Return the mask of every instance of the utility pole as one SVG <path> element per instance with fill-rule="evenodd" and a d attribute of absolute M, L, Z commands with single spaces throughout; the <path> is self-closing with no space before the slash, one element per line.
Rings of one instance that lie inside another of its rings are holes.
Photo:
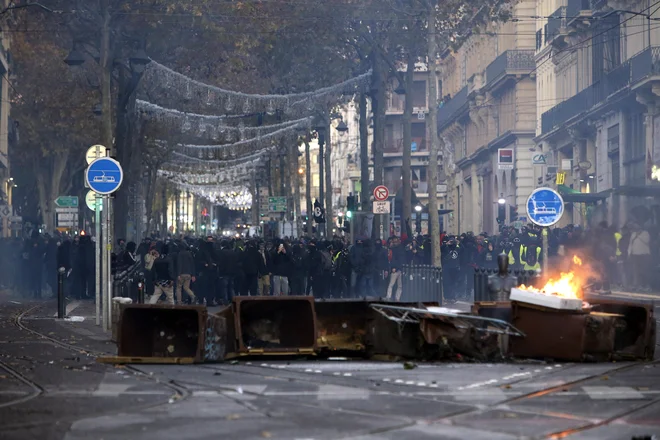
<path fill-rule="evenodd" d="M 311 195 L 311 157 L 310 150 L 309 139 L 307 136 L 302 139 L 305 144 L 305 151 L 306 173 L 306 193 L 307 215 L 307 234 L 311 237 L 313 233 L 313 227 L 312 223 L 313 215 L 313 209 Z"/>
<path fill-rule="evenodd" d="M 103 0 L 101 4 L 103 17 L 100 52 L 101 74 L 102 125 L 102 141 L 108 156 L 112 156 L 114 152 L 112 113 L 112 91 L 111 86 L 113 65 L 110 38 L 110 24 L 111 18 L 108 1 Z M 104 276 L 103 284 L 107 290 L 103 297 L 109 299 L 112 287 L 111 270 L 111 255 L 113 231 L 111 218 L 112 212 L 112 200 L 111 195 L 103 196 L 104 204 L 102 212 L 104 218 L 100 222 L 105 224 L 103 239 L 103 243 L 97 243 L 101 248 L 102 259 L 101 264 Z M 103 326 L 104 330 L 108 331 L 111 310 L 112 306 L 107 299 L 104 303 L 103 317 L 104 315 Z"/>
<path fill-rule="evenodd" d="M 369 195 L 369 176 L 368 131 L 367 97 L 365 93 L 360 94 L 359 113 L 359 126 L 360 148 L 360 177 L 361 181 L 360 202 L 362 211 L 368 211 Z"/>
<path fill-rule="evenodd" d="M 326 184 L 325 205 L 326 229 L 326 237 L 330 240 L 333 236 L 333 214 L 332 199 L 333 195 L 332 182 L 332 169 L 331 165 L 332 161 L 331 154 L 332 149 L 331 125 L 329 117 L 326 121 L 326 138 L 325 165 L 325 180 Z"/>
<path fill-rule="evenodd" d="M 326 129 L 322 129 L 317 132 L 318 134 L 318 143 L 319 149 L 318 158 L 319 180 L 319 196 L 318 200 L 321 205 L 325 204 L 324 203 L 325 192 L 324 165 L 325 155 L 324 157 L 325 135 L 324 130 Z M 325 230 L 324 232 L 320 225 L 317 228 L 317 232 L 319 237 L 325 235 Z M 327 222 L 327 215 L 326 217 L 326 224 Z"/>
<path fill-rule="evenodd" d="M 303 233 L 301 219 L 300 194 L 300 180 L 298 152 L 299 152 L 299 142 L 297 141 L 291 143 L 291 170 L 294 174 L 292 179 L 293 191 L 293 209 L 295 217 L 296 231 L 298 237 L 301 237 Z"/>
<path fill-rule="evenodd" d="M 372 91 L 372 104 L 374 119 L 374 138 L 372 146 L 372 150 L 374 166 L 374 186 L 383 184 L 384 157 L 383 152 L 385 134 L 386 112 L 386 71 L 383 60 L 378 55 L 374 53 L 374 65 Z M 374 217 L 372 238 L 377 239 L 381 239 L 381 229 L 384 233 L 384 228 L 382 216 L 378 215 Z"/>
<path fill-rule="evenodd" d="M 430 123 L 428 128 L 430 145 L 429 146 L 428 187 L 429 201 L 428 205 L 429 211 L 429 232 L 431 237 L 432 257 L 432 265 L 435 267 L 441 267 L 441 259 L 439 219 L 437 191 L 438 179 L 439 138 L 436 125 L 437 117 L 438 98 L 437 85 L 438 83 L 436 61 L 437 51 L 437 36 L 436 9 L 434 0 L 428 0 L 428 52 L 427 57 L 429 76 L 428 96 L 429 118 Z"/>
<path fill-rule="evenodd" d="M 407 70 L 404 75 L 405 81 L 404 87 L 405 91 L 404 99 L 405 99 L 403 118 L 403 146 L 402 169 L 402 189 L 403 194 L 402 201 L 402 212 L 400 225 L 402 231 L 406 231 L 405 226 L 411 218 L 412 207 L 411 197 L 412 193 L 411 162 L 411 148 L 412 142 L 411 127 L 411 123 L 413 111 L 413 98 L 412 93 L 414 78 L 415 56 L 410 52 L 408 56 Z"/>

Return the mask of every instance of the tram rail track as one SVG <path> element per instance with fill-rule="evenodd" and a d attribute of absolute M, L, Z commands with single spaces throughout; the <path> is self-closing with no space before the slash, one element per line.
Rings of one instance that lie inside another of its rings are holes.
<path fill-rule="evenodd" d="M 621 365 L 576 380 L 545 388 L 484 405 L 459 403 L 467 408 L 439 417 L 432 418 L 422 421 L 428 423 L 447 423 L 458 427 L 462 426 L 460 418 L 493 410 L 513 404 L 519 404 L 562 391 L 567 391 L 594 380 L 650 365 L 658 365 L 660 359 L 650 362 Z M 548 433 L 534 437 L 540 439 L 558 439 L 585 432 L 611 424 L 659 403 L 660 397 L 626 409 L 607 418 L 597 419 L 548 411 L 520 409 L 523 414 L 560 417 L 573 421 L 577 420 L 584 423 L 574 428 Z M 208 369 L 258 377 L 308 383 L 318 383 L 319 375 L 306 375 L 299 370 L 274 368 L 245 363 L 241 364 L 251 368 L 241 370 L 220 364 L 214 365 L 197 365 L 192 368 Z M 125 365 L 126 370 L 134 374 L 163 385 L 174 391 L 181 401 L 193 395 L 190 386 L 196 386 L 210 391 L 227 392 L 235 391 L 234 388 L 173 378 L 165 373 L 163 378 L 151 375 L 148 367 Z M 26 331 L 55 345 L 77 352 L 84 350 L 91 356 L 103 356 L 109 353 L 92 350 L 65 342 L 30 328 L 23 322 L 24 318 L 42 306 L 38 305 L 21 312 L 14 319 L 14 323 L 22 330 Z M 44 391 L 39 385 L 4 364 L 0 361 L 0 366 L 21 382 L 32 389 L 30 394 L 4 404 L 0 404 L 0 408 L 23 403 L 43 395 Z M 347 439 L 365 435 L 374 435 L 412 426 L 422 420 L 412 417 L 396 417 L 398 424 L 388 429 L 380 429 L 355 435 L 341 437 Z M 375 379 L 353 377 L 348 380 L 343 380 L 341 386 L 364 390 L 373 390 Z M 534 380 L 542 379 L 550 375 L 573 368 L 577 364 L 568 364 L 561 368 L 530 378 L 513 380 L 509 382 L 498 384 L 499 388 L 513 386 Z M 410 393 L 391 391 L 380 391 L 395 397 L 403 395 L 419 400 L 421 405 L 432 402 L 458 404 L 453 402 L 427 398 Z M 297 405 L 324 411 L 328 410 L 327 406 L 278 397 L 278 401 L 291 405 Z M 260 410 L 251 404 L 226 396 L 250 410 L 271 417 L 269 413 Z M 384 416 L 373 412 L 344 410 L 338 407 L 337 412 L 348 412 L 366 416 Z M 6 427 L 12 429 L 35 425 L 33 424 L 20 424 Z M 130 409 L 137 410 L 158 407 L 166 403 Z M 121 413 L 127 410 L 91 415 L 96 416 Z M 338 377 L 323 375 L 329 379 Z M 259 393 L 242 392 L 248 395 Z M 510 408 L 514 413 L 516 408 Z"/>
<path fill-rule="evenodd" d="M 128 411 L 138 411 L 157 408 L 179 402 L 189 398 L 192 394 L 187 388 L 176 383 L 164 382 L 150 376 L 130 366 L 126 366 L 125 370 L 137 377 L 141 377 L 173 391 L 173 395 L 163 402 L 135 406 L 118 410 L 101 411 L 93 413 L 85 414 L 85 418 L 95 417 L 110 416 L 126 413 Z M 84 351 L 89 356 L 95 357 L 108 354 L 67 343 L 30 328 L 24 324 L 23 319 L 44 305 L 38 304 L 20 312 L 12 317 L 13 324 L 21 330 L 27 332 L 56 346 L 78 353 Z M 48 392 L 39 384 L 5 363 L 0 361 L 0 367 L 22 383 L 32 389 L 28 395 L 0 404 L 0 408 L 6 408 L 23 404 L 41 397 L 48 396 Z M 74 422 L 81 418 L 78 416 L 65 416 L 50 420 L 43 420 L 20 423 L 4 423 L 0 430 L 6 431 L 50 425 L 63 422 Z"/>

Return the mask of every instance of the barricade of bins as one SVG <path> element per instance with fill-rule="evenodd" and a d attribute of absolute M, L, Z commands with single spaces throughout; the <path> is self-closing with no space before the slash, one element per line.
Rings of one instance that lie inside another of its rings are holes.
<path fill-rule="evenodd" d="M 492 301 L 496 299 L 491 298 L 488 287 L 488 280 L 490 276 L 500 273 L 497 269 L 476 268 L 474 275 L 474 290 L 475 294 L 474 299 L 475 302 L 488 301 Z M 508 274 L 516 277 L 518 286 L 522 285 L 533 286 L 539 281 L 539 273 L 533 270 L 526 271 L 524 270 L 509 270 Z"/>
<path fill-rule="evenodd" d="M 404 265 L 402 272 L 402 301 L 409 302 L 436 302 L 442 305 L 443 293 L 442 268 L 429 265 Z"/>

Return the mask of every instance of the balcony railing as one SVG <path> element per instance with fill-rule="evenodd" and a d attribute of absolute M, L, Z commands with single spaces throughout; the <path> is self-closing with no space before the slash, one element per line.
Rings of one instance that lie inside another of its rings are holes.
<path fill-rule="evenodd" d="M 550 42 L 557 36 L 559 35 L 561 29 L 566 27 L 566 7 L 562 6 L 555 11 L 548 20 L 547 29 L 547 41 Z"/>
<path fill-rule="evenodd" d="M 529 73 L 535 69 L 534 50 L 507 50 L 497 57 L 494 61 L 490 63 L 486 69 L 486 84 L 490 85 L 508 74 L 512 74 Z"/>
<path fill-rule="evenodd" d="M 443 106 L 439 108 L 438 113 L 438 128 L 442 127 L 451 121 L 457 112 L 467 105 L 467 99 L 468 95 L 467 90 L 467 85 L 458 92 L 447 102 Z"/>
<path fill-rule="evenodd" d="M 413 180 L 412 186 L 416 191 L 416 193 L 421 194 L 426 194 L 428 191 L 428 182 L 426 181 Z"/>
<path fill-rule="evenodd" d="M 612 95 L 654 74 L 660 74 L 660 47 L 650 47 L 636 55 L 618 67 L 608 73 L 604 78 L 542 114 L 542 132 L 546 133 L 550 131 L 583 112 L 587 111 Z"/>
<path fill-rule="evenodd" d="M 578 19 L 582 16 L 586 16 L 591 15 L 581 12 L 584 11 L 591 11 L 591 0 L 568 0 L 566 9 L 567 25 L 571 25 L 572 22 Z"/>

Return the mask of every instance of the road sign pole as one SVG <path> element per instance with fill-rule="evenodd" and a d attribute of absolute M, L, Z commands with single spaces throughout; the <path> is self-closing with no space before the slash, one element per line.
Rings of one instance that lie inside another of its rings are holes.
<path fill-rule="evenodd" d="M 95 278 L 96 294 L 95 299 L 96 313 L 95 317 L 97 326 L 100 325 L 101 295 L 101 275 L 102 271 L 101 264 L 101 251 L 102 247 L 101 238 L 101 222 L 100 215 L 101 211 L 100 206 L 102 200 L 100 196 L 96 194 L 95 199 Z"/>
<path fill-rule="evenodd" d="M 107 194 L 106 199 L 107 212 L 106 210 L 106 223 L 105 227 L 106 235 L 106 246 L 104 251 L 106 258 L 106 269 L 105 273 L 106 289 L 106 302 L 107 306 L 105 314 L 107 323 L 106 330 L 110 330 L 110 325 L 112 318 L 112 308 L 111 304 L 112 298 L 112 283 L 111 260 L 112 236 L 111 222 L 112 218 L 112 212 L 111 214 L 112 206 L 111 197 Z"/>
<path fill-rule="evenodd" d="M 548 277 L 548 228 L 544 227 L 542 230 L 542 242 L 543 270 L 543 277 Z"/>
<path fill-rule="evenodd" d="M 102 243 L 100 243 L 100 250 L 102 262 L 102 280 L 101 282 L 103 286 L 102 291 L 102 301 L 103 327 L 104 331 L 108 331 L 109 326 L 107 309 L 109 308 L 108 293 L 107 289 L 108 283 L 109 273 L 108 269 L 110 265 L 109 264 L 107 251 L 108 235 L 107 221 L 108 215 L 108 196 L 102 196 L 103 204 L 103 209 L 101 213 L 101 221 L 100 226 L 103 231 Z"/>
<path fill-rule="evenodd" d="M 112 227 L 112 203 L 109 195 L 116 191 L 120 186 L 123 180 L 123 171 L 119 162 L 109 157 L 99 157 L 90 163 L 85 173 L 85 181 L 91 190 L 98 194 L 103 195 L 104 203 L 103 214 L 105 221 L 101 222 L 104 226 L 104 236 L 102 249 L 102 255 L 103 261 L 101 265 L 103 269 L 102 284 L 106 287 L 103 297 L 103 328 L 107 331 L 110 327 L 112 315 L 111 306 L 112 288 L 111 265 L 111 253 L 113 232 Z M 100 156 L 100 147 L 96 147 L 94 156 Z"/>

